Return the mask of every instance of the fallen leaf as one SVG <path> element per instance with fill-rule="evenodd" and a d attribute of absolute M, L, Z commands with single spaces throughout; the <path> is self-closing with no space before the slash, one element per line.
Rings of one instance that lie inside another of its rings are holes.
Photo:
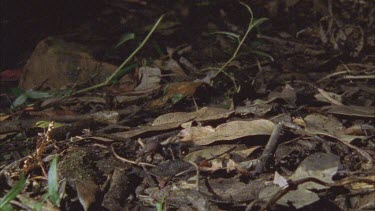
<path fill-rule="evenodd" d="M 214 172 L 218 170 L 220 170 L 224 168 L 223 161 L 222 159 L 216 158 L 209 161 L 205 162 L 203 162 L 200 166 L 199 164 L 199 169 L 202 171 L 210 172 Z"/>
<path fill-rule="evenodd" d="M 134 138 L 146 133 L 151 132 L 156 132 L 165 131 L 173 129 L 180 127 L 180 123 L 176 122 L 178 123 L 170 123 L 154 126 L 146 126 L 136 129 L 128 131 L 115 133 L 111 134 L 122 138 Z"/>
<path fill-rule="evenodd" d="M 313 177 L 325 182 L 329 183 L 333 183 L 332 178 L 336 173 L 340 164 L 340 157 L 336 155 L 332 154 L 324 153 L 316 153 L 311 155 L 301 162 L 297 169 L 293 175 L 288 178 L 292 180 L 296 180 L 303 179 L 309 177 Z M 308 182 L 298 186 L 298 188 L 313 189 L 325 189 L 328 187 L 312 182 Z"/>
<path fill-rule="evenodd" d="M 273 132 L 274 125 L 271 121 L 263 119 L 248 121 L 234 121 L 227 123 L 222 124 L 215 128 L 210 127 L 212 126 L 200 127 L 201 126 L 195 127 L 187 128 L 181 131 L 182 141 L 189 141 L 193 142 L 198 145 L 207 145 L 216 142 L 216 141 L 233 140 L 244 137 L 259 135 L 269 135 Z"/>
<path fill-rule="evenodd" d="M 1 115 L 0 118 L 0 122 L 6 120 L 12 116 L 10 115 Z"/>
<path fill-rule="evenodd" d="M 375 187 L 375 175 L 368 175 L 370 176 L 366 176 L 365 179 L 368 179 L 373 181 L 373 184 L 371 184 L 363 182 L 359 182 L 351 183 L 350 186 L 353 190 L 371 189 L 374 189 Z"/>
<path fill-rule="evenodd" d="M 89 115 L 97 122 L 108 124 L 115 124 L 119 121 L 120 117 L 119 113 L 115 111 L 100 111 Z"/>
<path fill-rule="evenodd" d="M 213 158 L 217 156 L 222 157 L 228 156 L 228 154 L 222 154 L 233 148 L 235 146 L 229 145 L 219 145 L 217 146 L 211 146 L 207 148 L 204 149 L 191 152 L 184 157 L 183 159 L 186 161 L 196 162 L 199 159 L 206 159 L 208 160 Z"/>
<path fill-rule="evenodd" d="M 193 97 L 198 87 L 202 86 L 205 83 L 199 82 L 179 82 L 175 83 L 169 83 L 165 89 L 165 92 L 163 97 L 155 100 L 149 103 L 149 107 L 154 108 L 160 108 L 164 106 L 168 103 L 172 101 L 172 99 L 176 98 L 176 96 L 180 96 L 183 97 L 178 99 L 180 100 L 187 97 Z M 179 101 L 175 101 L 172 103 L 176 103 Z"/>
<path fill-rule="evenodd" d="M 244 158 L 247 158 L 258 149 L 262 146 L 254 146 L 246 149 L 240 150 L 235 150 L 234 153 Z"/>
<path fill-rule="evenodd" d="M 282 176 L 276 171 L 274 177 L 273 183 L 279 186 L 280 187 L 284 187 L 288 185 L 287 179 L 286 179 Z"/>
<path fill-rule="evenodd" d="M 141 81 L 138 85 L 134 90 L 134 91 L 138 93 L 140 92 L 144 93 L 147 92 L 151 92 L 160 88 L 160 85 L 159 85 L 161 78 L 161 71 L 159 68 L 145 67 L 141 67 L 139 70 L 139 74 L 141 78 Z"/>
<path fill-rule="evenodd" d="M 281 92 L 271 92 L 268 97 L 268 102 L 273 101 L 277 99 L 282 99 L 286 101 L 290 106 L 295 106 L 296 98 L 296 93 L 293 87 L 288 84 L 287 83 Z"/>
<path fill-rule="evenodd" d="M 310 114 L 304 118 L 306 132 L 310 133 L 311 134 L 317 134 L 329 136 L 346 142 L 349 143 L 356 139 L 363 139 L 367 137 L 365 136 L 351 135 L 347 135 L 346 132 L 346 128 L 337 119 L 333 117 L 329 117 L 319 114 Z"/>
<path fill-rule="evenodd" d="M 77 179 L 75 182 L 77 193 L 79 200 L 83 207 L 85 211 L 89 210 L 89 208 L 92 204 L 96 202 L 96 195 L 99 189 L 98 185 L 96 185 L 93 181 L 87 180 L 86 181 L 84 180 Z"/>
<path fill-rule="evenodd" d="M 345 128 L 340 121 L 335 118 L 336 117 L 330 116 L 330 117 L 315 113 L 307 116 L 304 119 L 306 126 L 305 130 L 310 133 L 315 134 L 326 134 L 333 135 L 338 134 L 345 129 Z"/>
<path fill-rule="evenodd" d="M 255 101 L 253 105 L 237 106 L 235 109 L 235 113 L 237 114 L 244 115 L 253 114 L 258 117 L 264 116 L 267 113 L 272 110 L 273 105 L 272 105 L 265 103 L 258 103 Z"/>
<path fill-rule="evenodd" d="M 231 111 L 226 109 L 210 107 L 205 107 L 195 112 L 178 112 L 170 113 L 162 115 L 155 119 L 152 125 L 154 126 L 169 123 L 174 123 L 178 122 L 182 124 L 183 123 L 193 120 L 198 121 L 204 121 L 215 120 L 230 117 L 228 116 L 234 112 Z"/>
<path fill-rule="evenodd" d="M 169 177 L 174 176 L 179 173 L 180 173 L 189 169 L 194 166 L 191 163 L 180 160 L 168 160 L 160 163 L 160 164 L 153 168 L 148 171 L 148 173 L 158 177 Z"/>
<path fill-rule="evenodd" d="M 331 106 L 327 106 L 322 108 L 322 110 L 328 113 L 344 115 L 348 116 L 365 117 L 371 118 L 375 118 L 375 107 L 369 106 L 370 107 L 360 106 L 346 106 L 342 105 L 342 106 L 337 105 L 333 105 Z"/>
<path fill-rule="evenodd" d="M 80 102 L 82 102 L 87 104 L 88 103 L 102 104 L 106 104 L 107 102 L 105 98 L 101 97 L 86 96 L 82 96 L 82 97 L 75 98 Z"/>
<path fill-rule="evenodd" d="M 183 69 L 181 67 L 178 63 L 178 62 L 173 59 L 170 59 L 167 63 L 167 68 L 178 76 L 186 78 L 187 76 Z"/>
<path fill-rule="evenodd" d="M 321 102 L 332 103 L 334 105 L 343 105 L 342 103 L 342 99 L 341 95 L 336 94 L 331 92 L 327 92 L 323 90 L 318 88 L 319 93 L 315 95 L 314 94 L 315 99 L 316 99 Z"/>
<path fill-rule="evenodd" d="M 277 204 L 289 207 L 291 203 L 296 209 L 299 209 L 311 204 L 319 200 L 319 196 L 313 192 L 310 191 L 306 189 L 298 189 L 294 191 L 290 191 L 275 202 Z M 271 199 L 281 188 L 282 187 L 272 186 L 271 187 L 267 187 L 260 191 L 259 196 L 259 198 L 264 200 L 267 201 Z"/>

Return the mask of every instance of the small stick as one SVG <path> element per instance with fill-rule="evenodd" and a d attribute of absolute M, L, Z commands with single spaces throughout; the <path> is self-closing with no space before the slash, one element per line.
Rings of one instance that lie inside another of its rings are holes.
<path fill-rule="evenodd" d="M 117 154 L 114 149 L 112 143 L 111 148 L 111 150 L 115 158 L 116 158 L 121 161 L 125 163 L 128 163 L 133 164 L 139 166 L 143 166 L 156 167 L 155 165 L 148 163 L 142 162 L 138 162 L 124 158 Z"/>
<path fill-rule="evenodd" d="M 188 162 L 191 163 L 196 169 L 196 191 L 200 192 L 199 191 L 199 168 L 197 164 L 191 161 Z"/>
<path fill-rule="evenodd" d="M 255 170 L 255 174 L 259 174 L 263 172 L 265 169 L 267 164 L 269 163 L 270 159 L 273 155 L 276 150 L 277 146 L 277 141 L 280 135 L 283 128 L 284 124 L 283 122 L 279 122 L 274 128 L 267 144 L 262 154 L 259 159 L 259 163 L 257 165 Z"/>

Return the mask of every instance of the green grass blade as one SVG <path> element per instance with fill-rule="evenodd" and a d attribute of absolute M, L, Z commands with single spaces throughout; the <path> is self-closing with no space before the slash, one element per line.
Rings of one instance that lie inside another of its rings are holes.
<path fill-rule="evenodd" d="M 22 176 L 21 174 L 20 179 L 12 189 L 0 200 L 0 210 L 4 210 L 8 209 L 8 203 L 16 197 L 23 189 L 25 185 L 26 180 L 23 174 Z"/>
<path fill-rule="evenodd" d="M 240 49 L 248 35 L 253 28 L 259 25 L 265 21 L 269 19 L 265 18 L 262 18 L 258 19 L 254 22 L 253 12 L 249 6 L 242 2 L 239 3 L 241 4 L 247 8 L 250 14 L 250 19 L 249 24 L 244 36 L 243 37 L 240 41 L 235 51 L 230 59 L 223 65 L 222 65 L 220 69 L 216 72 L 214 77 L 215 77 L 225 70 L 224 69 L 236 58 L 236 57 Z"/>
<path fill-rule="evenodd" d="M 58 181 L 57 166 L 58 156 L 56 156 L 52 161 L 51 165 L 48 172 L 48 193 L 49 199 L 55 206 L 59 207 L 60 205 L 60 199 L 58 187 Z"/>
<path fill-rule="evenodd" d="M 151 36 L 164 17 L 164 15 L 162 15 L 157 21 L 154 25 L 153 27 L 148 34 L 141 43 L 125 60 L 118 68 L 115 72 L 115 73 L 110 76 L 107 80 L 106 83 L 108 83 L 113 80 L 116 75 L 117 75 L 117 71 L 118 71 L 127 65 L 127 64 L 138 52 L 145 44 Z"/>
<path fill-rule="evenodd" d="M 125 67 L 116 72 L 116 74 L 112 79 L 112 80 L 108 82 L 113 83 L 114 83 L 121 79 L 123 76 L 127 74 L 137 66 L 137 64 L 132 64 L 130 65 Z"/>
<path fill-rule="evenodd" d="M 20 106 L 24 104 L 29 97 L 25 94 L 25 93 L 21 95 L 16 98 L 17 99 L 13 101 L 11 108 L 13 109 Z"/>
<path fill-rule="evenodd" d="M 240 41 L 240 35 L 237 34 L 232 32 L 220 31 L 216 31 L 209 34 L 220 34 L 227 35 L 227 36 L 235 38 L 239 43 Z"/>
<path fill-rule="evenodd" d="M 116 45 L 115 48 L 117 48 L 126 42 L 135 38 L 135 34 L 133 33 L 127 33 L 125 34 L 124 34 Z"/>

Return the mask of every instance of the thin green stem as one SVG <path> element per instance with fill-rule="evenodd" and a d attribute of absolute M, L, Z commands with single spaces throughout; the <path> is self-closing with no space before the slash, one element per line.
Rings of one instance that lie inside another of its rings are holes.
<path fill-rule="evenodd" d="M 221 67 L 216 73 L 214 77 L 215 77 L 223 71 L 236 57 L 240 49 L 247 37 L 250 32 L 254 27 L 258 25 L 262 22 L 266 20 L 267 19 L 263 19 L 265 18 L 260 19 L 254 23 L 253 20 L 253 13 L 250 7 L 244 3 L 240 2 L 243 5 L 247 8 L 250 14 L 250 21 L 247 30 L 245 34 L 238 45 L 234 53 L 230 59 L 222 66 Z"/>
<path fill-rule="evenodd" d="M 154 25 L 153 27 L 145 38 L 142 42 L 132 53 L 118 68 L 106 81 L 106 83 L 108 83 L 115 79 L 117 72 L 119 72 L 138 52 L 145 44 L 149 39 L 160 23 L 164 17 L 164 15 L 162 15 Z"/>
<path fill-rule="evenodd" d="M 153 27 L 145 38 L 141 43 L 125 60 L 109 78 L 105 81 L 99 84 L 86 88 L 79 90 L 72 95 L 79 94 L 90 91 L 96 89 L 104 87 L 110 85 L 118 76 L 118 74 L 124 66 L 128 64 L 128 63 L 139 51 L 146 43 L 149 39 L 160 23 L 164 17 L 164 15 L 162 15 L 157 21 L 154 25 Z"/>

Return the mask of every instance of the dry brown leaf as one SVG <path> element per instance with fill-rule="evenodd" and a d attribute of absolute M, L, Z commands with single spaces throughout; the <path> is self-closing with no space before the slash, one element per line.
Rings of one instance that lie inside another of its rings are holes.
<path fill-rule="evenodd" d="M 375 118 L 375 109 L 374 107 L 356 106 L 341 106 L 335 105 L 333 106 L 328 106 L 323 108 L 327 113 L 338 114 L 350 116 L 365 117 L 371 118 Z"/>
<path fill-rule="evenodd" d="M 233 113 L 233 111 L 230 111 L 226 109 L 210 107 L 205 107 L 195 112 L 183 112 L 167 113 L 169 114 L 162 115 L 155 119 L 152 125 L 154 126 L 168 123 L 177 122 L 181 123 L 181 124 L 194 119 L 196 121 L 204 121 L 215 120 L 223 118 L 227 118 L 229 115 Z"/>
<path fill-rule="evenodd" d="M 79 102 L 88 103 L 106 104 L 107 102 L 105 98 L 101 97 L 85 96 L 80 97 L 76 98 Z"/>
<path fill-rule="evenodd" d="M 332 154 L 324 153 L 316 153 L 311 155 L 301 162 L 293 175 L 288 178 L 294 181 L 309 177 L 313 177 L 325 182 L 329 183 L 333 183 L 332 177 L 335 175 L 340 165 L 340 157 L 336 155 Z M 325 189 L 329 187 L 318 184 L 314 182 L 308 182 L 298 186 L 298 188 L 313 189 L 318 189 L 316 190 Z"/>
<path fill-rule="evenodd" d="M 274 123 L 268 120 L 262 119 L 257 120 L 249 121 L 235 121 L 227 123 L 222 124 L 215 128 L 209 126 L 203 127 L 195 127 L 187 128 L 181 131 L 182 141 L 189 141 L 193 142 L 198 145 L 207 145 L 216 142 L 216 141 L 233 140 L 244 137 L 258 135 L 270 135 L 272 132 L 274 127 Z"/>
<path fill-rule="evenodd" d="M 294 88 L 288 84 L 287 83 L 281 92 L 271 92 L 268 97 L 268 102 L 274 101 L 274 100 L 278 99 L 282 99 L 286 101 L 289 105 L 294 106 L 296 101 L 297 95 L 296 97 L 296 92 Z"/>
<path fill-rule="evenodd" d="M 177 128 L 181 125 L 178 123 L 166 123 L 168 124 L 164 124 L 155 126 L 145 126 L 138 129 L 133 130 L 124 132 L 113 133 L 112 135 L 118 136 L 122 138 L 131 138 L 136 137 L 142 134 L 149 132 L 164 131 L 176 128 Z"/>
<path fill-rule="evenodd" d="M 119 121 L 120 117 L 119 113 L 115 111 L 101 111 L 94 113 L 90 115 L 95 121 L 106 124 L 115 124 Z"/>
<path fill-rule="evenodd" d="M 79 200 L 85 211 L 88 210 L 91 205 L 96 202 L 96 195 L 99 190 L 99 187 L 93 181 L 89 180 L 83 180 L 77 179 L 75 182 L 76 190 L 77 188 L 77 193 Z"/>
<path fill-rule="evenodd" d="M 254 146 L 246 149 L 235 151 L 234 152 L 234 153 L 239 155 L 244 158 L 247 158 L 248 157 L 258 149 L 262 146 Z"/>
<path fill-rule="evenodd" d="M 319 94 L 314 95 L 315 99 L 316 99 L 321 102 L 325 102 L 330 103 L 334 105 L 344 105 L 340 102 L 342 102 L 342 96 L 334 93 L 332 92 L 327 92 L 322 89 L 319 89 L 318 87 Z"/>
<path fill-rule="evenodd" d="M 307 116 L 304 119 L 306 125 L 305 129 L 307 133 L 313 134 L 317 134 L 326 135 L 346 142 L 349 143 L 356 139 L 364 139 L 365 137 L 366 136 L 354 135 L 350 135 L 346 134 L 347 131 L 345 127 L 337 119 L 333 117 L 329 117 L 319 114 L 311 114 Z"/>
<path fill-rule="evenodd" d="M 160 88 L 160 85 L 159 85 L 161 78 L 161 70 L 158 68 L 145 67 L 141 67 L 139 70 L 139 74 L 141 78 L 141 81 L 139 85 L 133 91 L 145 93 L 146 92 L 151 92 Z"/>
<path fill-rule="evenodd" d="M 172 123 L 184 123 L 193 119 L 196 118 L 197 112 L 173 112 L 175 113 L 170 113 L 162 115 L 156 118 L 152 124 L 152 126 L 163 125 L 161 124 Z"/>
<path fill-rule="evenodd" d="M 374 189 L 375 188 L 375 175 L 370 175 L 365 177 L 363 178 L 365 178 L 373 181 L 374 183 L 372 184 L 362 182 L 358 182 L 352 183 L 350 185 L 353 190 L 371 189 Z"/>
<path fill-rule="evenodd" d="M 222 114 L 220 114 L 220 111 L 228 111 L 224 109 L 212 108 L 203 108 L 197 112 L 178 112 L 160 116 L 160 118 L 155 120 L 152 126 L 146 126 L 136 129 L 130 131 L 114 133 L 113 135 L 117 136 L 121 136 L 123 138 L 132 138 L 148 132 L 164 131 L 177 128 L 187 121 L 191 120 L 191 115 L 198 118 L 195 120 L 204 121 L 209 120 L 226 115 L 231 114 L 231 112 L 225 112 Z M 185 116 L 182 118 L 177 116 L 180 114 Z M 204 116 L 208 114 L 212 114 L 213 115 Z M 217 111 L 219 114 L 214 115 Z"/>
<path fill-rule="evenodd" d="M 233 145 L 218 145 L 216 146 L 211 146 L 207 148 L 204 149 L 191 152 L 184 157 L 183 159 L 186 161 L 196 162 L 199 159 L 206 159 L 208 160 L 218 156 L 221 158 L 225 157 L 228 155 L 226 154 L 222 154 L 228 151 L 234 147 Z"/>
<path fill-rule="evenodd" d="M 198 87 L 202 86 L 205 83 L 199 82 L 179 82 L 177 83 L 170 83 L 166 88 L 166 89 L 165 93 L 163 97 L 150 102 L 149 107 L 154 108 L 160 108 L 167 104 L 170 101 L 175 97 L 179 97 L 183 98 L 195 96 L 194 95 Z"/>
<path fill-rule="evenodd" d="M 335 118 L 331 116 L 330 117 L 315 113 L 307 116 L 304 119 L 306 126 L 305 130 L 310 133 L 315 134 L 327 134 L 334 135 L 340 133 L 345 128 L 340 121 Z"/>
<path fill-rule="evenodd" d="M 170 59 L 167 63 L 167 68 L 178 76 L 185 77 L 187 77 L 186 73 L 184 71 L 178 63 L 178 62 L 173 59 Z"/>
<path fill-rule="evenodd" d="M 218 158 L 205 162 L 203 162 L 203 165 L 200 165 L 199 168 L 202 172 L 203 171 L 213 172 L 224 168 L 223 165 L 223 160 Z"/>
<path fill-rule="evenodd" d="M 6 120 L 12 116 L 8 115 L 1 115 L 0 118 L 0 122 Z"/>

